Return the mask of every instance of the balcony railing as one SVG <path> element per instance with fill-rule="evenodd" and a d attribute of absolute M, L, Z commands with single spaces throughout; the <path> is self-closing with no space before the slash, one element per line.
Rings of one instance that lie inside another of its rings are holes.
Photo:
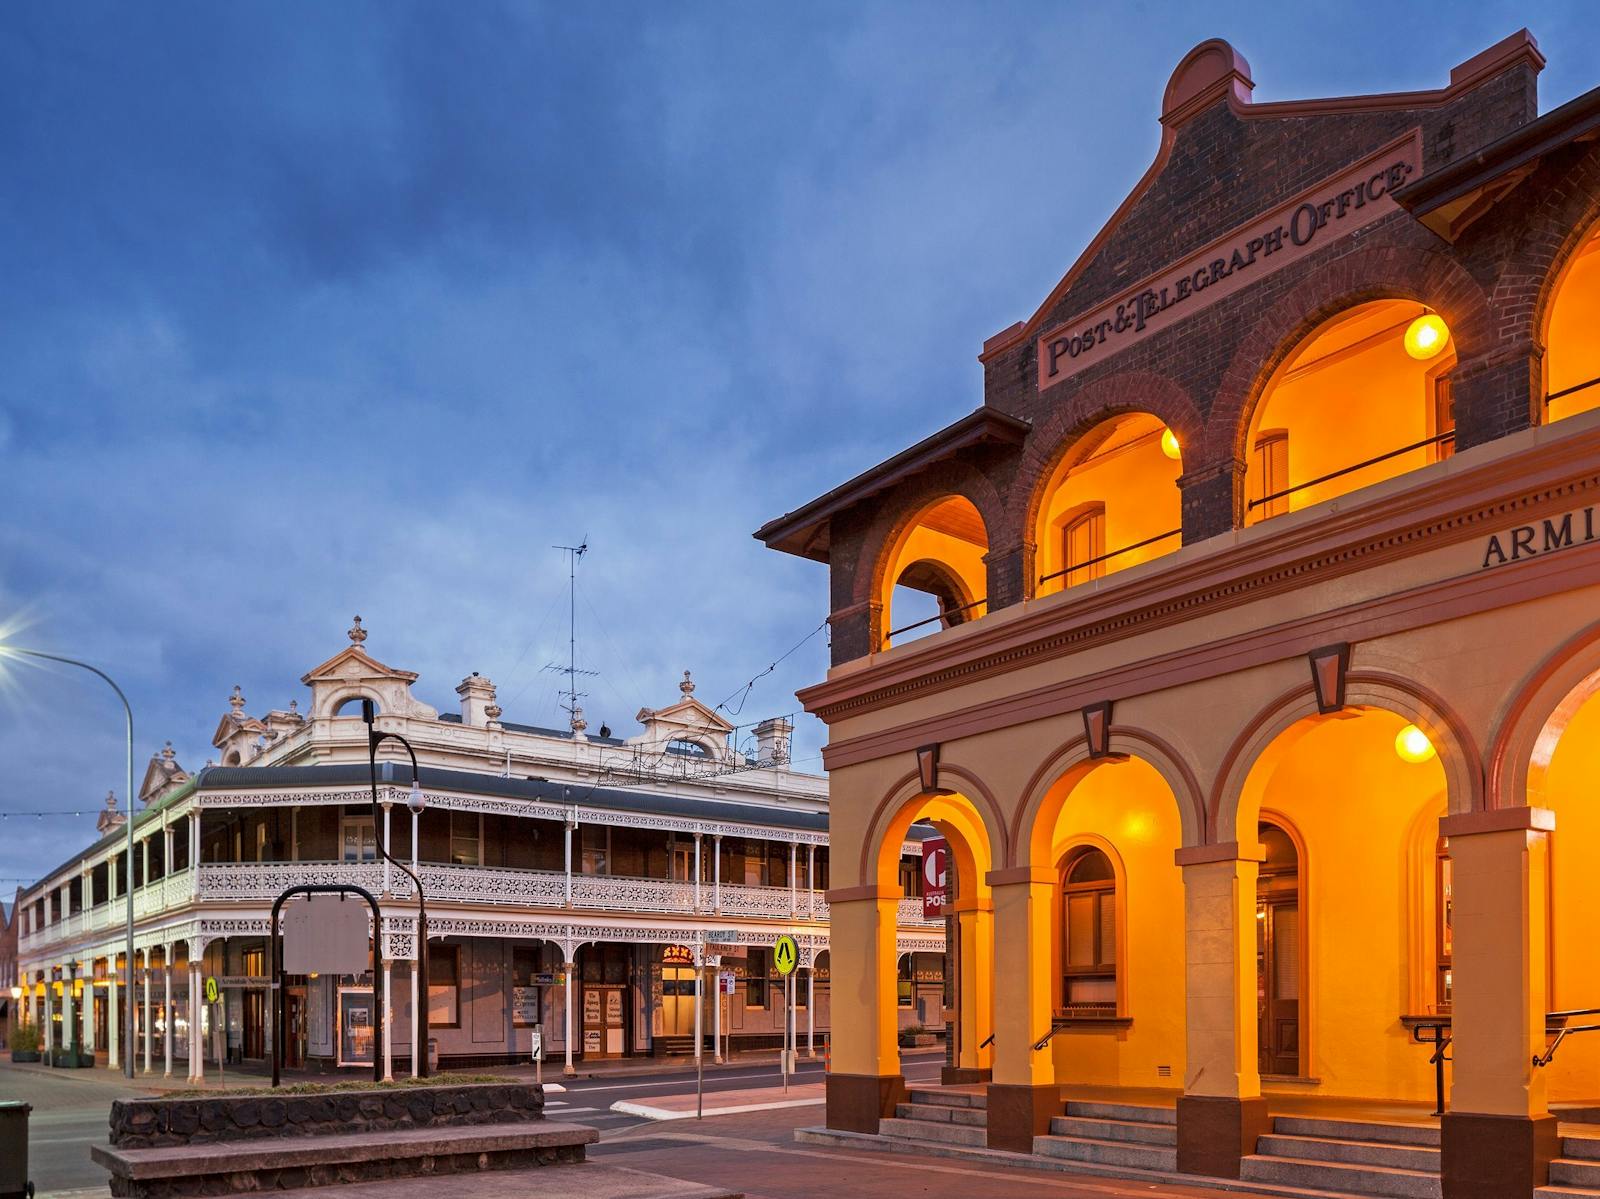
<path fill-rule="evenodd" d="M 697 905 L 695 884 L 691 881 L 575 874 L 571 876 L 571 906 L 596 910 L 827 922 L 830 908 L 820 891 L 725 883 L 702 882 Z M 135 918 L 142 919 L 190 902 L 269 903 L 291 885 L 355 883 L 377 894 L 385 887 L 382 863 L 327 861 L 319 862 L 203 864 L 197 871 L 186 870 L 135 890 Z M 566 905 L 568 879 L 564 872 L 435 864 L 424 864 L 418 870 L 432 906 L 457 903 L 559 909 Z M 83 935 L 120 929 L 127 913 L 121 896 L 87 911 L 75 913 L 21 939 L 19 948 L 26 953 Z M 899 922 L 903 925 L 940 925 L 924 918 L 921 898 L 909 897 L 900 901 Z M 411 883 L 401 871 L 390 870 L 389 892 L 399 900 L 411 899 Z"/>

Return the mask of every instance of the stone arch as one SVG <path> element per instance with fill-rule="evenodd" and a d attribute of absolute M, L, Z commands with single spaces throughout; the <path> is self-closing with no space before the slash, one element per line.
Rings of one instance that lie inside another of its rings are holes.
<path fill-rule="evenodd" d="M 1600 685 L 1600 620 L 1586 627 L 1549 655 L 1516 693 L 1499 724 L 1489 753 L 1488 808 L 1539 806 L 1544 794 L 1544 780 L 1552 757 L 1569 720 Z"/>
<path fill-rule="evenodd" d="M 1024 800 L 1009 829 L 1010 866 L 1054 867 L 1049 840 L 1061 807 L 1073 786 L 1105 759 L 1091 759 L 1086 738 L 1080 735 L 1054 751 L 1035 771 L 1024 790 Z M 1108 744 L 1111 754 L 1140 758 L 1159 773 L 1176 801 L 1185 847 L 1205 843 L 1206 811 L 1202 790 L 1192 770 L 1173 746 L 1145 730 L 1124 726 L 1112 726 Z M 1058 791 L 1057 784 L 1070 778 L 1072 784 Z"/>
<path fill-rule="evenodd" d="M 1389 246 L 1360 249 L 1343 256 L 1312 273 L 1294 289 L 1258 309 L 1255 323 L 1237 346 L 1220 383 L 1206 431 L 1205 462 L 1245 461 L 1250 427 L 1267 387 L 1280 365 L 1318 328 L 1341 312 L 1361 304 L 1388 299 L 1416 301 L 1441 313 L 1450 327 L 1461 370 L 1495 349 L 1494 327 L 1488 301 L 1478 283 L 1456 261 L 1435 252 Z"/>
<path fill-rule="evenodd" d="M 1385 709 L 1419 726 L 1433 743 L 1444 771 L 1450 812 L 1455 814 L 1485 808 L 1485 790 L 1481 754 L 1466 723 L 1444 700 L 1409 679 L 1374 671 L 1351 671 L 1346 680 L 1346 707 Z M 1308 682 L 1285 693 L 1264 708 L 1242 730 L 1227 751 L 1207 803 L 1210 838 L 1219 844 L 1242 840 L 1236 821 L 1248 774 L 1268 747 L 1307 717 L 1319 715 L 1313 686 Z M 1246 830 L 1247 843 L 1254 843 L 1254 831 Z"/>
<path fill-rule="evenodd" d="M 374 706 L 375 713 L 380 714 L 385 710 L 380 696 L 373 690 L 358 686 L 333 694 L 327 701 L 327 713 L 330 718 L 360 717 L 360 703 L 364 700 L 371 700 Z M 356 710 L 351 711 L 352 704 Z"/>
<path fill-rule="evenodd" d="M 940 763 L 940 780 L 957 779 L 967 785 L 963 791 L 944 789 L 930 793 L 922 791 L 919 775 L 915 770 L 895 783 L 879 802 L 869 823 L 863 843 L 858 876 L 864 885 L 898 886 L 898 879 L 887 875 L 888 848 L 901 845 L 912 822 L 919 817 L 931 819 L 950 842 L 958 879 L 973 879 L 975 894 L 988 894 L 987 873 L 1005 861 L 1005 833 L 999 810 L 992 794 L 976 776 L 956 766 Z M 979 863 L 978 852 L 987 856 L 987 863 Z"/>
<path fill-rule="evenodd" d="M 1009 504 L 1006 526 L 1018 532 L 1027 562 L 1024 595 L 1032 596 L 1034 588 L 1032 562 L 1035 550 L 1035 528 L 1050 483 L 1058 468 L 1080 450 L 1084 436 L 1107 419 L 1126 414 L 1147 413 L 1163 421 L 1177 436 L 1181 445 L 1199 444 L 1206 422 L 1189 393 L 1172 379 L 1149 371 L 1127 371 L 1096 380 L 1074 393 L 1068 401 L 1052 409 L 1049 416 L 1029 434 Z"/>

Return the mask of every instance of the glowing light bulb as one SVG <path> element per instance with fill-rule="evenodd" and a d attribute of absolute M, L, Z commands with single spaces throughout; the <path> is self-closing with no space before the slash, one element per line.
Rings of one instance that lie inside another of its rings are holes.
<path fill-rule="evenodd" d="M 1177 460 L 1181 457 L 1181 446 L 1174 432 L 1169 428 L 1164 428 L 1160 440 L 1161 451 L 1170 459 Z"/>
<path fill-rule="evenodd" d="M 1431 759 L 1436 755 L 1436 750 L 1425 732 L 1414 724 L 1407 724 L 1397 735 L 1395 741 L 1395 751 L 1400 758 L 1408 763 L 1419 764 Z"/>
<path fill-rule="evenodd" d="M 1443 351 L 1449 342 L 1450 332 L 1443 319 L 1436 314 L 1428 313 L 1413 320 L 1404 333 L 1404 347 L 1409 356 L 1418 360 L 1431 359 Z"/>

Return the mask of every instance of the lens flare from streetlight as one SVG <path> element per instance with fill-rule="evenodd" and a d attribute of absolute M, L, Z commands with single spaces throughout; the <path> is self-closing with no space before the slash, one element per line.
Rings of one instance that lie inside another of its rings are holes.
<path fill-rule="evenodd" d="M 1395 749 L 1398 756 L 1407 763 L 1418 764 L 1423 763 L 1433 758 L 1437 751 L 1425 732 L 1415 724 L 1407 724 L 1397 735 L 1395 741 Z"/>

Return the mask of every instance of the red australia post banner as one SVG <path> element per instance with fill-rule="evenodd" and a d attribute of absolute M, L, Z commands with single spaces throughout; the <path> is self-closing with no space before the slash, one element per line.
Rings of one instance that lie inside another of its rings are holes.
<path fill-rule="evenodd" d="M 922 846 L 923 896 L 924 917 L 930 919 L 942 917 L 942 909 L 948 902 L 949 847 L 946 840 L 940 838 L 924 841 Z"/>

